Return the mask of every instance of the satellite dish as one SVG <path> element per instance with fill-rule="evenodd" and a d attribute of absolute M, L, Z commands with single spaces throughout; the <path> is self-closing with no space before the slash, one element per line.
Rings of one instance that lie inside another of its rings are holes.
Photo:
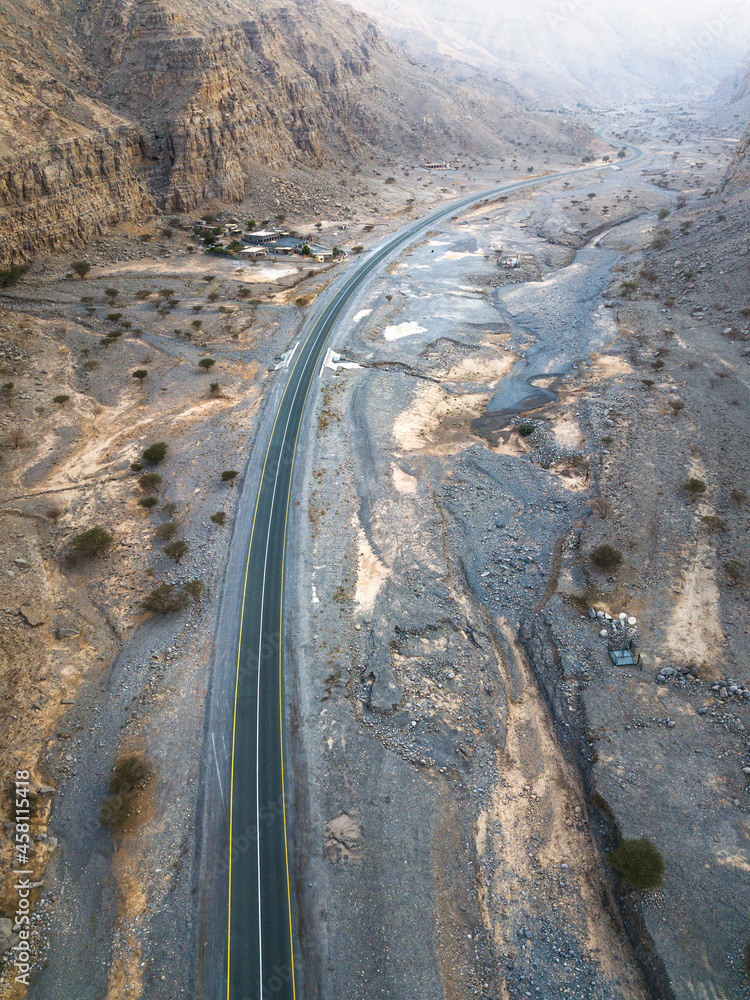
<path fill-rule="evenodd" d="M 618 617 L 621 622 L 623 622 L 627 619 L 627 615 L 624 613 L 620 613 Z"/>
<path fill-rule="evenodd" d="M 637 620 L 635 617 L 631 617 L 629 618 L 628 619 L 628 624 L 632 626 L 636 626 Z"/>
<path fill-rule="evenodd" d="M 599 634 L 600 634 L 600 637 L 607 637 L 609 634 L 607 630 L 606 629 L 602 629 Z"/>

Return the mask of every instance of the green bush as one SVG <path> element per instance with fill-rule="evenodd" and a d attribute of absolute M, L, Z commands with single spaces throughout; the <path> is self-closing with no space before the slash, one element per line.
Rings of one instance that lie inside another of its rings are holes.
<path fill-rule="evenodd" d="M 685 490 L 692 498 L 696 498 L 706 492 L 706 484 L 702 479 L 695 477 L 690 477 L 684 485 Z"/>
<path fill-rule="evenodd" d="M 221 473 L 221 478 L 222 482 L 228 482 L 232 484 L 238 475 L 238 472 L 235 470 L 226 470 Z"/>
<path fill-rule="evenodd" d="M 536 431 L 536 427 L 533 423 L 527 422 L 522 422 L 518 427 L 518 431 L 521 436 L 526 437 L 530 436 Z"/>
<path fill-rule="evenodd" d="M 599 569 L 606 570 L 613 570 L 619 567 L 623 561 L 623 556 L 621 552 L 609 544 L 602 544 L 592 550 L 589 557 L 591 562 Z"/>
<path fill-rule="evenodd" d="M 142 463 L 138 461 L 135 461 L 130 464 L 130 468 L 133 472 L 137 473 L 142 471 L 144 467 Z"/>
<path fill-rule="evenodd" d="M 178 563 L 188 550 L 188 545 L 185 541 L 180 539 L 169 543 L 169 544 L 164 547 L 163 552 Z"/>
<path fill-rule="evenodd" d="M 167 451 L 167 444 L 164 442 L 156 442 L 145 449 L 143 453 L 143 458 L 150 463 L 154 464 L 158 464 L 165 458 Z"/>
<path fill-rule="evenodd" d="M 623 839 L 618 848 L 608 853 L 608 861 L 613 870 L 635 889 L 655 888 L 661 886 L 665 865 L 663 859 L 653 843 L 647 837 L 638 839 Z"/>
<path fill-rule="evenodd" d="M 161 540 L 168 540 L 176 534 L 179 528 L 179 524 L 173 520 L 159 524 L 155 530 L 155 536 Z"/>
<path fill-rule="evenodd" d="M 144 369 L 139 369 L 132 372 L 132 377 L 137 380 L 138 380 L 141 385 L 148 375 L 148 371 Z"/>
<path fill-rule="evenodd" d="M 156 614 L 163 614 L 176 613 L 186 608 L 189 602 L 186 594 L 174 585 L 164 583 L 153 589 L 139 604 L 145 611 Z"/>
<path fill-rule="evenodd" d="M 225 525 L 226 515 L 224 511 L 218 511 L 213 515 L 211 516 L 210 520 L 214 523 L 221 526 Z"/>
<path fill-rule="evenodd" d="M 12 265 L 8 268 L 0 271 L 0 288 L 7 287 L 14 285 L 19 281 L 21 277 L 28 269 L 29 265 Z"/>
<path fill-rule="evenodd" d="M 98 527 L 94 527 L 74 537 L 71 543 L 73 548 L 77 551 L 90 556 L 96 556 L 101 554 L 109 548 L 113 540 L 112 534 L 104 528 Z"/>
<path fill-rule="evenodd" d="M 157 498 L 153 496 L 147 496 L 138 500 L 138 504 L 148 510 L 152 509 L 154 507 L 158 504 Z"/>
<path fill-rule="evenodd" d="M 60 394 L 53 397 L 53 402 L 61 406 L 66 404 L 70 400 L 70 396 L 66 394 Z"/>
<path fill-rule="evenodd" d="M 146 492 L 154 492 L 162 482 L 162 478 L 157 472 L 148 472 L 139 477 L 138 483 L 139 487 Z"/>

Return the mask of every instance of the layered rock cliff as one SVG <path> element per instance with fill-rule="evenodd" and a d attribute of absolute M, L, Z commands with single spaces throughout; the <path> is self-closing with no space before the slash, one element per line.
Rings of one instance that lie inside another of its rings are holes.
<path fill-rule="evenodd" d="M 492 100 L 425 71 L 394 50 L 365 16 L 330 0 L 260 0 L 248 5 L 230 0 L 84 0 L 0 0 L 0 21 L 11 26 L 0 44 L 0 179 L 0 264 L 83 242 L 109 224 L 161 211 L 189 210 L 211 196 L 236 202 L 253 186 L 253 165 L 265 164 L 277 169 L 296 162 L 320 167 L 357 159 L 362 165 L 391 156 L 446 155 L 458 149 L 483 155 L 501 154 L 519 135 L 577 155 L 586 140 L 579 131 L 542 115 L 530 118 L 507 102 Z"/>

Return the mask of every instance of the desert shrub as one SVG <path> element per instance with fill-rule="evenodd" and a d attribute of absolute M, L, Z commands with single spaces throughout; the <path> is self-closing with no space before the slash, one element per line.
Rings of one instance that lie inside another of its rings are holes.
<path fill-rule="evenodd" d="M 672 410 L 675 416 L 678 416 L 680 412 L 684 409 L 685 405 L 684 401 L 677 399 L 669 399 L 668 404 Z"/>
<path fill-rule="evenodd" d="M 203 581 L 199 579 L 188 581 L 182 585 L 184 591 L 188 594 L 195 600 L 199 600 L 204 590 L 204 585 Z"/>
<path fill-rule="evenodd" d="M 233 483 L 237 476 L 238 476 L 238 472 L 235 470 L 226 470 L 221 473 L 221 478 L 222 482 L 226 482 Z"/>
<path fill-rule="evenodd" d="M 395 183 L 395 178 L 393 177 L 389 177 L 385 179 L 384 183 L 387 184 L 391 184 Z"/>
<path fill-rule="evenodd" d="M 109 785 L 110 794 L 102 803 L 99 810 L 99 823 L 120 830 L 132 813 L 133 804 L 154 777 L 153 767 L 142 755 L 132 754 L 120 759 L 113 770 Z"/>
<path fill-rule="evenodd" d="M 730 495 L 732 499 L 738 507 L 742 507 L 747 499 L 747 494 L 745 490 L 738 489 L 740 490 L 732 490 Z"/>
<path fill-rule="evenodd" d="M 715 515 L 705 515 L 702 520 L 705 526 L 710 530 L 716 532 L 722 532 L 726 530 L 726 523 L 723 518 Z"/>
<path fill-rule="evenodd" d="M 119 321 L 122 317 L 122 313 L 118 312 L 114 312 L 107 314 L 106 319 L 111 322 L 115 322 Z"/>
<path fill-rule="evenodd" d="M 666 219 L 671 214 L 669 208 L 662 208 L 658 214 L 659 219 L 662 220 Z"/>
<path fill-rule="evenodd" d="M 9 268 L 0 270 L 0 288 L 7 287 L 14 285 L 19 281 L 22 275 L 28 271 L 30 265 L 11 265 Z"/>
<path fill-rule="evenodd" d="M 177 509 L 177 505 L 173 502 L 169 501 L 163 505 L 162 510 L 170 516 L 175 513 Z"/>
<path fill-rule="evenodd" d="M 603 444 L 607 445 L 611 445 L 614 441 L 614 437 L 610 435 L 606 435 L 601 438 Z"/>
<path fill-rule="evenodd" d="M 141 489 L 147 492 L 154 492 L 162 482 L 162 478 L 157 472 L 148 472 L 139 477 L 138 484 Z"/>
<path fill-rule="evenodd" d="M 176 613 L 188 606 L 188 598 L 184 591 L 171 584 L 162 583 L 151 591 L 139 604 L 145 611 L 156 614 L 165 614 Z"/>
<path fill-rule="evenodd" d="M 684 483 L 684 488 L 691 498 L 696 498 L 706 492 L 706 484 L 702 479 L 695 477 L 691 477 Z"/>
<path fill-rule="evenodd" d="M 647 837 L 638 839 L 623 839 L 617 848 L 608 854 L 608 861 L 613 870 L 635 889 L 655 888 L 661 885 L 665 866 L 663 859 L 653 843 Z"/>
<path fill-rule="evenodd" d="M 10 429 L 5 440 L 5 446 L 14 450 L 25 448 L 30 446 L 31 440 L 26 433 L 23 428 L 19 426 L 15 426 Z"/>
<path fill-rule="evenodd" d="M 138 754 L 132 754 L 120 759 L 116 764 L 110 778 L 109 789 L 112 794 L 118 794 L 131 795 L 143 791 L 153 777 L 153 769 L 147 759 Z"/>
<path fill-rule="evenodd" d="M 613 570 L 619 567 L 623 561 L 622 553 L 617 549 L 610 545 L 605 543 L 598 546 L 592 550 L 589 557 L 591 562 L 599 569 L 606 570 Z"/>
<path fill-rule="evenodd" d="M 85 261 L 77 261 L 72 264 L 72 269 L 79 277 L 82 281 L 84 279 L 91 269 L 91 265 Z"/>
<path fill-rule="evenodd" d="M 70 396 L 66 394 L 59 394 L 54 397 L 53 400 L 54 403 L 62 406 L 66 404 L 70 400 Z"/>
<path fill-rule="evenodd" d="M 526 437 L 530 436 L 536 431 L 536 427 L 533 423 L 527 422 L 522 422 L 518 427 L 518 431 L 521 436 Z"/>
<path fill-rule="evenodd" d="M 183 540 L 176 540 L 166 545 L 163 550 L 165 554 L 179 563 L 181 559 L 188 551 L 188 544 Z"/>
<path fill-rule="evenodd" d="M 130 464 L 130 468 L 133 472 L 137 473 L 142 471 L 144 467 L 142 463 L 138 461 L 135 461 Z"/>
<path fill-rule="evenodd" d="M 215 382 L 210 384 L 210 391 L 212 395 L 217 395 L 219 392 L 219 383 Z"/>
<path fill-rule="evenodd" d="M 169 521 L 158 525 L 155 530 L 155 535 L 157 539 L 164 540 L 168 540 L 174 536 L 177 532 L 179 527 L 178 523 L 174 521 Z"/>
<path fill-rule="evenodd" d="M 226 515 L 224 511 L 218 511 L 213 515 L 211 516 L 210 520 L 214 523 L 221 526 L 225 524 L 226 519 Z"/>
<path fill-rule="evenodd" d="M 744 570 L 744 564 L 737 560 L 731 559 L 724 562 L 723 567 L 727 575 L 734 584 L 738 583 L 742 578 Z"/>
<path fill-rule="evenodd" d="M 153 496 L 147 496 L 142 498 L 137 501 L 139 505 L 148 510 L 152 509 L 154 507 L 158 504 L 157 498 Z"/>
<path fill-rule="evenodd" d="M 167 451 L 167 444 L 164 442 L 156 442 L 144 449 L 143 458 L 150 463 L 154 464 L 158 464 L 165 458 Z"/>
<path fill-rule="evenodd" d="M 132 377 L 138 381 L 141 386 L 148 375 L 148 371 L 144 369 L 138 369 L 132 372 Z"/>
<path fill-rule="evenodd" d="M 4 401 L 11 407 L 13 399 L 17 393 L 15 389 L 15 383 L 11 381 L 3 383 L 0 387 L 0 395 Z"/>
<path fill-rule="evenodd" d="M 85 555 L 94 556 L 100 555 L 109 548 L 113 540 L 113 536 L 108 530 L 97 526 L 75 536 L 71 542 L 72 547 L 77 551 Z"/>

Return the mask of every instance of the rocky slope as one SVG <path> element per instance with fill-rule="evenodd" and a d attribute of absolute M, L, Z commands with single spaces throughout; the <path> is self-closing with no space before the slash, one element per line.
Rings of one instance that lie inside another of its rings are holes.
<path fill-rule="evenodd" d="M 711 92 L 729 67 L 737 63 L 750 43 L 750 19 L 742 2 L 728 4 L 709 0 L 697 7 L 683 5 L 677 18 L 666 6 L 617 0 L 605 5 L 535 0 L 519 5 L 507 0 L 476 0 L 470 6 L 460 0 L 346 0 L 377 19 L 392 36 L 442 62 L 447 56 L 471 67 L 479 66 L 501 81 L 559 104 L 648 100 L 668 96 L 693 97 Z"/>
<path fill-rule="evenodd" d="M 390 156 L 448 155 L 452 149 L 491 156 L 509 148 L 505 137 L 532 138 L 577 155 L 585 144 L 584 134 L 539 115 L 533 122 L 511 105 L 457 87 L 417 68 L 385 41 L 377 28 L 362 15 L 328 0 L 262 0 L 252 6 L 208 0 L 88 0 L 80 8 L 68 0 L 53 7 L 45 0 L 0 1 L 0 21 L 11 26 L 0 50 L 0 210 L 5 220 L 0 241 L 0 265 L 88 239 L 105 225 L 159 211 L 188 210 L 207 198 L 238 201 L 246 194 L 255 163 L 279 168 L 300 162 L 322 168 L 359 161 L 361 167 Z"/>

